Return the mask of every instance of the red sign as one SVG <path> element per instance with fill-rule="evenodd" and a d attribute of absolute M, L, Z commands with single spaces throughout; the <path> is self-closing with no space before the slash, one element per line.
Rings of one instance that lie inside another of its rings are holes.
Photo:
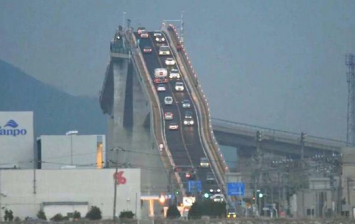
<path fill-rule="evenodd" d="M 127 178 L 123 177 L 123 175 L 124 171 L 121 171 L 114 173 L 113 177 L 116 181 L 116 184 L 119 185 L 121 184 L 125 184 L 127 180 L 125 179 Z"/>

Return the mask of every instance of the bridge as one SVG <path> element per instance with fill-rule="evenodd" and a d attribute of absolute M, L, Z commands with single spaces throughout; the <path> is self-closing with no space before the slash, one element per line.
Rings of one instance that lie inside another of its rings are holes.
<path fill-rule="evenodd" d="M 211 119 L 209 105 L 186 51 L 173 25 L 163 25 L 160 31 L 137 33 L 130 28 L 125 30 L 121 28 L 115 33 L 114 38 L 110 45 L 110 58 L 107 67 L 100 97 L 100 104 L 103 112 L 108 115 L 108 127 L 107 144 L 110 150 L 107 152 L 110 166 L 131 167 L 138 167 L 142 169 L 142 194 L 179 193 L 180 197 L 192 194 L 198 196 L 212 188 L 220 189 L 222 194 L 226 195 L 226 174 L 230 172 L 219 145 L 225 145 L 238 148 L 238 157 L 251 157 L 255 154 L 257 143 L 255 139 L 256 133 L 263 132 L 263 138 L 261 142 L 263 150 L 282 156 L 300 157 L 300 135 L 296 133 L 286 132 L 218 119 Z M 303 143 L 304 156 L 310 156 L 319 153 L 338 153 L 345 143 L 339 141 L 307 136 L 307 141 Z M 200 194 L 186 190 L 188 180 L 201 180 L 202 188 Z M 200 158 L 207 158 L 209 166 L 201 167 Z M 155 68 L 161 68 L 162 73 L 156 74 Z M 171 72 L 179 73 L 179 77 L 175 75 L 168 77 Z M 172 104 L 168 103 L 166 97 L 172 97 Z M 208 183 L 207 178 L 213 176 L 214 181 Z M 179 91 L 181 85 L 185 88 Z M 163 74 L 167 70 L 167 77 Z M 186 100 L 191 103 L 185 105 Z"/>

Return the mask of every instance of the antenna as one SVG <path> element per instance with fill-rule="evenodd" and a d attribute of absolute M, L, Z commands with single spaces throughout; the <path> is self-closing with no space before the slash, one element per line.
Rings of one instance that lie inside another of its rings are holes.
<path fill-rule="evenodd" d="M 353 146 L 355 143 L 355 58 L 353 54 L 347 54 L 346 57 L 346 61 L 345 63 L 348 68 L 348 71 L 346 75 L 347 76 L 348 90 L 348 95 L 347 114 L 347 134 L 346 138 L 347 146 Z"/>

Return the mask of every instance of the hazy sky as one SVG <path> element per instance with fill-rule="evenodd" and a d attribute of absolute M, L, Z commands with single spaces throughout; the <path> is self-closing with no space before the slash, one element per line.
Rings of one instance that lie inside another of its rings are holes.
<path fill-rule="evenodd" d="M 152 30 L 158 29 L 164 19 L 180 19 L 180 11 L 184 10 L 186 47 L 193 65 L 199 76 L 205 92 L 209 100 L 213 117 L 297 132 L 304 131 L 314 135 L 345 140 L 346 125 L 347 91 L 345 57 L 345 53 L 355 53 L 355 0 L 349 0 L 227 0 L 179 0 L 173 1 L 157 0 L 32 0 L 0 0 L 0 59 L 12 64 L 40 80 L 49 83 L 74 95 L 98 95 L 102 85 L 106 66 L 109 59 L 109 44 L 117 27 L 122 21 L 122 12 L 126 12 L 126 18 L 131 18 L 133 27 L 144 26 Z"/>

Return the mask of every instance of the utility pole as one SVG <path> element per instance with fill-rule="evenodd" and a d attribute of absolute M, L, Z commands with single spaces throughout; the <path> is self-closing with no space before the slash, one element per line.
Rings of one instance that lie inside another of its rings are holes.
<path fill-rule="evenodd" d="M 355 58 L 354 54 L 347 54 L 346 57 L 346 61 L 345 63 L 348 68 L 348 71 L 346 75 L 347 76 L 348 90 L 348 94 L 347 115 L 347 146 L 353 146 L 355 142 Z"/>
<path fill-rule="evenodd" d="M 114 195 L 113 212 L 113 219 L 116 224 L 116 207 L 117 191 L 117 184 L 118 186 L 116 178 L 114 178 Z M 116 158 L 115 175 L 116 175 L 118 171 L 118 152 L 121 151 L 125 151 L 123 148 L 119 147 L 115 147 L 110 150 L 111 151 L 116 151 Z"/>

